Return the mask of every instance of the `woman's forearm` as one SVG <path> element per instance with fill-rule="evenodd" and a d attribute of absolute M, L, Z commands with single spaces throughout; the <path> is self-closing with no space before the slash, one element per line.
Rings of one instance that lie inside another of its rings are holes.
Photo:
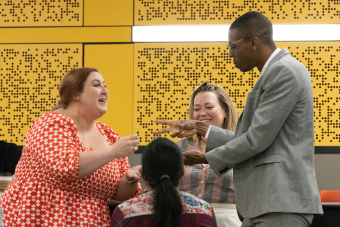
<path fill-rule="evenodd" d="M 89 152 L 81 152 L 79 156 L 79 178 L 82 178 L 92 173 L 113 160 L 117 158 L 125 157 L 131 155 L 135 152 L 135 148 L 139 143 L 138 137 L 139 136 L 135 135 L 128 136 L 122 137 L 111 146 L 99 149 L 95 149 Z"/>
<path fill-rule="evenodd" d="M 101 168 L 103 166 L 110 162 L 116 158 L 117 158 L 114 152 L 111 151 L 110 148 L 106 148 L 108 149 L 97 151 L 93 150 L 90 152 L 80 152 L 79 157 L 79 174 L 78 179 L 85 177 L 90 174 Z"/>
<path fill-rule="evenodd" d="M 127 180 L 125 176 L 124 177 L 120 179 L 116 193 L 113 198 L 114 200 L 119 201 L 124 201 L 126 200 L 138 190 L 138 182 L 135 183 L 131 185 Z"/>

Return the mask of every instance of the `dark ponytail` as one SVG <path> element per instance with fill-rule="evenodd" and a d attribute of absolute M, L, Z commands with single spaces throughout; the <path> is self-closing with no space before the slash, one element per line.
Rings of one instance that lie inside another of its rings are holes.
<path fill-rule="evenodd" d="M 159 137 L 155 139 L 149 144 L 147 146 L 142 155 L 142 162 L 143 174 L 150 186 L 155 192 L 153 203 L 154 203 L 154 213 L 152 225 L 154 227 L 163 227 L 182 226 L 182 206 L 181 199 L 179 196 L 177 188 L 180 179 L 183 175 L 183 159 L 181 149 L 173 142 L 166 138 Z"/>

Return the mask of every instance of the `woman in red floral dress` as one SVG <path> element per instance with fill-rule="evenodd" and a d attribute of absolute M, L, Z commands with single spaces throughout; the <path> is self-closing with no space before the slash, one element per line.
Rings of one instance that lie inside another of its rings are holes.
<path fill-rule="evenodd" d="M 108 93 L 103 79 L 98 70 L 91 68 L 81 68 L 72 70 L 66 74 L 59 86 L 60 103 L 50 112 L 43 115 L 34 121 L 26 137 L 21 158 L 16 168 L 16 179 L 7 189 L 2 198 L 1 205 L 3 212 L 5 226 L 109 226 L 110 222 L 109 210 L 107 202 L 109 198 L 120 201 L 139 195 L 141 191 L 141 185 L 133 183 L 135 179 L 140 179 L 139 166 L 130 169 L 127 156 L 133 154 L 138 148 L 139 140 L 137 134 L 120 138 L 110 127 L 96 120 L 106 113 Z"/>

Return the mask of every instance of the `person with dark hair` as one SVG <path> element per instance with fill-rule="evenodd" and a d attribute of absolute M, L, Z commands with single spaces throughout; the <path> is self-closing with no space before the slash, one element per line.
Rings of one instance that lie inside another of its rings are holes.
<path fill-rule="evenodd" d="M 211 168 L 209 164 L 196 164 L 191 166 L 185 165 L 185 173 L 179 184 L 179 190 L 192 194 L 211 204 L 215 214 L 217 225 L 220 227 L 240 227 L 241 223 L 238 217 L 234 200 L 233 171 L 229 171 L 219 178 Z M 189 109 L 189 119 L 199 120 L 211 125 L 232 131 L 235 131 L 238 115 L 237 110 L 235 105 L 227 93 L 220 85 L 204 82 L 197 87 L 190 96 Z M 205 154 L 206 150 L 206 139 L 202 136 L 193 135 L 192 137 L 177 140 L 176 144 L 181 148 L 182 152 L 190 150 L 198 150 Z"/>
<path fill-rule="evenodd" d="M 159 120 L 155 122 L 171 127 L 154 132 L 154 134 L 173 132 L 172 136 L 183 138 L 196 134 L 203 136 L 207 139 L 206 154 L 197 151 L 188 151 L 183 153 L 185 164 L 209 163 L 217 176 L 221 176 L 233 168 L 234 174 L 235 198 L 237 210 L 244 219 L 242 223 L 242 227 L 270 227 L 274 226 L 287 227 L 306 227 L 311 225 L 314 215 L 323 213 L 315 175 L 314 162 L 314 125 L 313 92 L 310 74 L 304 65 L 292 57 L 286 48 L 277 48 L 273 38 L 273 32 L 272 25 L 269 19 L 260 13 L 251 11 L 246 13 L 235 20 L 229 28 L 229 40 L 228 44 L 229 54 L 237 68 L 244 72 L 249 71 L 256 67 L 262 74 L 249 94 L 243 111 L 239 118 L 235 132 L 235 136 L 231 138 L 232 132 L 200 121 L 190 120 L 171 121 Z"/>
<path fill-rule="evenodd" d="M 127 157 L 135 152 L 138 148 L 139 140 L 137 135 L 126 136 L 122 138 L 107 125 L 96 120 L 107 112 L 108 91 L 103 78 L 96 68 L 80 68 L 69 71 L 61 80 L 59 88 L 60 102 L 49 112 L 44 114 L 33 122 L 26 136 L 21 158 L 15 170 L 16 179 L 10 184 L 2 197 L 1 206 L 3 210 L 4 225 L 8 227 L 13 226 L 21 226 L 24 222 L 31 226 L 50 226 L 54 225 L 63 226 L 108 226 L 110 222 L 110 216 L 107 200 L 111 198 L 120 201 L 139 195 L 142 189 L 140 183 L 134 184 L 135 180 L 140 178 L 139 167 L 130 169 Z"/>
<path fill-rule="evenodd" d="M 149 191 L 136 198 L 131 199 L 117 206 L 113 212 L 111 220 L 111 227 L 132 227 L 136 226 L 151 227 L 163 227 L 210 226 L 217 226 L 213 209 L 210 204 L 202 200 L 197 197 L 182 191 L 178 191 L 177 187 L 180 179 L 184 173 L 183 159 L 181 149 L 173 142 L 166 138 L 159 137 L 155 139 L 147 145 L 142 155 L 142 163 L 141 174 L 146 183 Z"/>

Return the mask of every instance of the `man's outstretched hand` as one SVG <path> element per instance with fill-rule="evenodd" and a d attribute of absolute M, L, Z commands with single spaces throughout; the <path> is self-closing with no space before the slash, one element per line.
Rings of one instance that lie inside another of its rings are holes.
<path fill-rule="evenodd" d="M 202 151 L 194 150 L 188 150 L 190 151 L 183 152 L 184 165 L 204 164 L 208 164 L 207 160 L 205 158 L 205 153 L 200 152 Z"/>
<path fill-rule="evenodd" d="M 175 137 L 182 138 L 189 137 L 193 135 L 198 134 L 204 136 L 209 127 L 209 125 L 200 121 L 192 120 L 179 120 L 175 121 L 161 120 L 156 120 L 155 123 L 170 126 L 169 128 L 166 128 L 158 130 L 153 132 L 154 135 L 164 134 L 165 133 L 172 132 L 171 137 Z"/>

